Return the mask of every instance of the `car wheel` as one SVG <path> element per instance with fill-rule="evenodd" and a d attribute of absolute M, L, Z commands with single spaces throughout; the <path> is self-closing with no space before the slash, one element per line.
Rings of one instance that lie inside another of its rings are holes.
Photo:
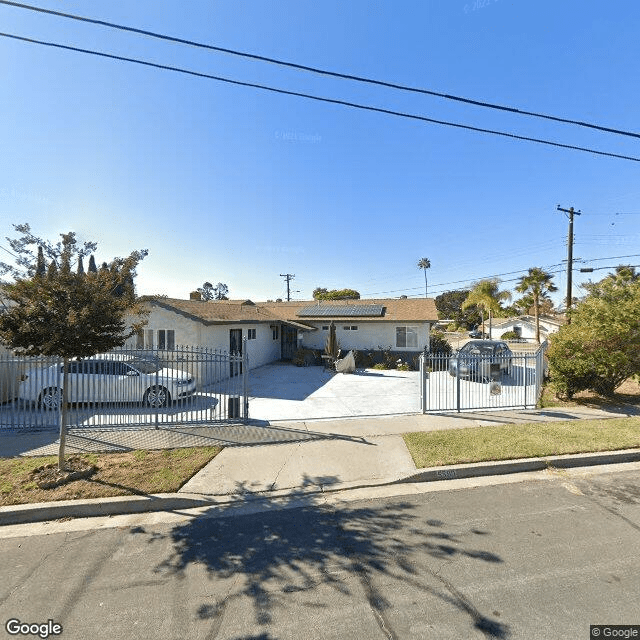
<path fill-rule="evenodd" d="M 146 406 L 156 408 L 168 406 L 170 402 L 170 395 L 167 389 L 161 386 L 151 386 L 145 393 L 143 401 Z"/>
<path fill-rule="evenodd" d="M 62 390 L 55 387 L 51 387 L 42 391 L 39 396 L 38 403 L 40 407 L 46 410 L 59 410 L 62 404 Z"/>

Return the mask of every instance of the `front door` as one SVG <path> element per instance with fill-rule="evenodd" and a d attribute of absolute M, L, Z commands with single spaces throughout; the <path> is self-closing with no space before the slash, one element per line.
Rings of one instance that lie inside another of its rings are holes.
<path fill-rule="evenodd" d="M 294 357 L 297 347 L 297 329 L 287 325 L 283 325 L 281 332 L 281 359 L 286 360 L 290 360 Z"/>
<path fill-rule="evenodd" d="M 232 377 L 242 373 L 242 363 L 237 361 L 237 356 L 242 356 L 242 329 L 230 329 L 230 346 L 229 350 L 231 358 L 230 359 L 230 374 Z"/>

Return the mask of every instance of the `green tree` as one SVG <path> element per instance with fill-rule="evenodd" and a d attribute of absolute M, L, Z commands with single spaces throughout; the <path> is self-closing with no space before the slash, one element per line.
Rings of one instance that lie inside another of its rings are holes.
<path fill-rule="evenodd" d="M 197 290 L 201 295 L 202 300 L 208 301 L 215 300 L 228 300 L 228 287 L 226 284 L 219 282 L 215 286 L 209 282 L 205 282 L 202 287 L 198 288 Z"/>
<path fill-rule="evenodd" d="M 499 314 L 504 311 L 500 303 L 511 299 L 511 294 L 507 291 L 499 291 L 500 280 L 496 279 L 484 279 L 475 284 L 462 305 L 462 309 L 468 309 L 474 306 L 478 307 L 482 312 L 482 331 L 484 334 L 484 320 L 485 314 Z"/>
<path fill-rule="evenodd" d="M 616 388 L 626 379 L 640 373 L 640 281 L 629 277 L 628 273 L 616 273 L 595 284 L 583 285 L 589 294 L 573 308 L 571 324 L 565 325 L 551 337 L 548 357 L 552 383 L 559 396 L 571 398 L 575 393 L 584 390 L 591 390 L 606 396 L 612 395 Z"/>
<path fill-rule="evenodd" d="M 553 276 L 542 269 L 537 268 L 530 268 L 527 275 L 522 277 L 516 286 L 516 290 L 529 296 L 533 304 L 536 329 L 536 341 L 540 344 L 539 309 L 542 300 L 549 299 L 549 293 L 557 291 L 557 287 L 552 282 Z"/>
<path fill-rule="evenodd" d="M 427 271 L 431 266 L 430 260 L 427 258 L 423 258 L 418 261 L 417 266 L 420 270 L 421 268 L 424 272 L 425 282 L 425 299 L 427 296 Z"/>
<path fill-rule="evenodd" d="M 477 306 L 473 305 L 464 309 L 462 307 L 471 290 L 456 290 L 454 291 L 449 291 L 439 295 L 435 299 L 435 303 L 438 313 L 439 319 L 451 319 L 457 326 L 469 329 L 481 323 L 481 314 Z"/>
<path fill-rule="evenodd" d="M 313 298 L 316 300 L 343 300 L 360 299 L 360 293 L 357 291 L 352 289 L 332 290 L 328 290 L 325 288 L 317 287 L 313 292 Z"/>
<path fill-rule="evenodd" d="M 79 269 L 72 271 L 71 264 L 83 256 L 83 247 L 78 246 L 74 232 L 62 234 L 62 241 L 57 245 L 44 244 L 44 254 L 48 253 L 46 247 L 59 246 L 44 275 L 38 260 L 27 242 L 17 241 L 11 245 L 18 253 L 17 263 L 20 267 L 11 272 L 15 281 L 3 285 L 4 297 L 13 303 L 0 316 L 0 340 L 20 355 L 60 357 L 63 361 L 63 375 L 61 395 L 59 466 L 63 470 L 67 423 L 68 364 L 71 358 L 88 357 L 120 346 L 144 325 L 144 309 L 138 304 L 133 285 L 137 264 L 147 255 L 147 251 L 135 251 L 125 258 L 115 258 L 106 269 L 85 273 Z M 24 233 L 31 235 L 27 225 L 15 226 Z M 133 323 L 126 323 L 129 315 L 135 319 Z"/>

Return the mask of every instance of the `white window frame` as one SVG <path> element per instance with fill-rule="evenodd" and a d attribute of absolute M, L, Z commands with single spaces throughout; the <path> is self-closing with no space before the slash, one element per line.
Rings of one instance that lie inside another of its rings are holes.
<path fill-rule="evenodd" d="M 255 328 L 251 328 L 247 330 L 247 340 L 255 340 L 257 336 L 257 332 Z"/>
<path fill-rule="evenodd" d="M 157 344 L 159 350 L 175 350 L 175 330 L 171 329 L 158 329 L 157 332 Z"/>
<path fill-rule="evenodd" d="M 418 347 L 419 326 L 404 325 L 406 326 L 396 326 L 396 337 L 395 342 L 396 348 L 410 349 Z M 409 342 L 414 342 L 407 339 L 411 336 L 415 336 L 415 344 L 409 344 Z M 404 335 L 404 344 L 400 344 L 402 335 Z"/>

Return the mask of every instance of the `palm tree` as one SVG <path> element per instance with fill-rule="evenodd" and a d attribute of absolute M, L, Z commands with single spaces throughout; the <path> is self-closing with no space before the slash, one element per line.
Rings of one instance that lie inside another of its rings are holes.
<path fill-rule="evenodd" d="M 426 270 L 430 268 L 431 267 L 430 260 L 427 258 L 421 258 L 417 264 L 417 267 L 424 270 L 425 280 L 425 299 L 427 296 L 427 277 Z"/>
<path fill-rule="evenodd" d="M 507 291 L 499 291 L 499 279 L 485 279 L 476 283 L 465 300 L 462 305 L 462 309 L 466 309 L 472 306 L 477 306 L 482 311 L 482 332 L 484 336 L 484 320 L 485 312 L 491 319 L 491 313 L 498 313 L 502 310 L 501 301 L 511 299 L 511 294 Z"/>
<path fill-rule="evenodd" d="M 548 293 L 557 291 L 557 287 L 552 282 L 553 276 L 540 268 L 530 268 L 527 275 L 522 277 L 515 288 L 519 292 L 527 294 L 531 296 L 533 301 L 536 330 L 536 341 L 540 344 L 539 315 L 539 306 L 542 299 L 548 298 Z"/>

